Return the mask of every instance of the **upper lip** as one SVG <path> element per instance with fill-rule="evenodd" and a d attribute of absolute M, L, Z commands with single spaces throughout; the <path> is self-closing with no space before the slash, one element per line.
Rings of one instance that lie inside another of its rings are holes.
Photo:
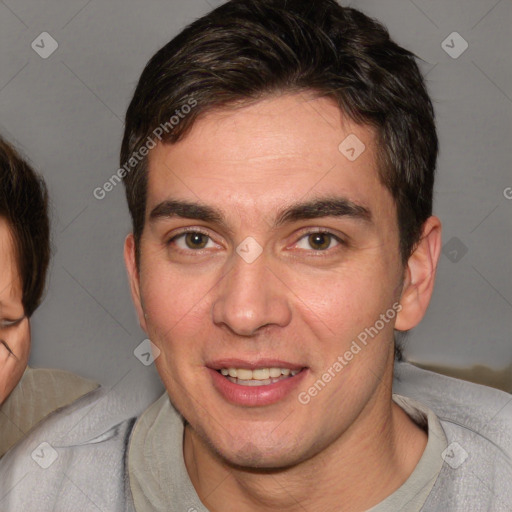
<path fill-rule="evenodd" d="M 256 369 L 261 368 L 283 368 L 292 370 L 300 370 L 306 367 L 305 365 L 293 363 L 277 359 L 270 359 L 244 360 L 237 358 L 225 358 L 223 359 L 217 359 L 206 364 L 206 366 L 212 369 L 217 370 L 224 368 Z"/>

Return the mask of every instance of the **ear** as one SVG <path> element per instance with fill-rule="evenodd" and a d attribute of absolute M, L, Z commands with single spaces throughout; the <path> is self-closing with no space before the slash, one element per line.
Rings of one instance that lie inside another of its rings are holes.
<path fill-rule="evenodd" d="M 398 314 L 394 328 L 401 331 L 409 330 L 419 324 L 426 311 L 433 292 L 436 271 L 441 249 L 441 222 L 437 217 L 431 216 L 424 223 L 420 240 L 407 262 L 400 301 L 402 308 Z"/>
<path fill-rule="evenodd" d="M 125 239 L 124 250 L 124 256 L 125 264 L 127 269 L 131 292 L 132 297 L 138 317 L 141 328 L 146 332 L 147 332 L 146 318 L 145 317 L 142 302 L 140 291 L 140 283 L 139 272 L 137 267 L 135 254 L 136 250 L 134 237 L 131 232 Z"/>

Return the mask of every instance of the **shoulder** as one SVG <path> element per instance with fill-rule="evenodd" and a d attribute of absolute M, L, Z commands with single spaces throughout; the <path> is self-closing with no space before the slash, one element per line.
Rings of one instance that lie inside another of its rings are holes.
<path fill-rule="evenodd" d="M 438 374 L 430 371 L 420 369 L 408 363 L 397 363 L 395 369 L 394 392 L 410 397 L 428 406 L 437 415 L 447 439 L 447 446 L 441 455 L 443 462 L 443 466 L 425 506 L 424 510 L 510 510 L 512 505 L 512 490 L 509 484 L 512 479 L 512 395 L 503 391 Z"/>
<path fill-rule="evenodd" d="M 35 368 L 27 367 L 20 384 L 30 387 L 32 392 L 37 394 L 41 394 L 45 391 L 51 391 L 56 397 L 68 397 L 66 396 L 76 397 L 80 396 L 99 387 L 98 383 L 66 370 L 45 368 Z M 62 386 L 70 386 L 63 390 Z"/>
<path fill-rule="evenodd" d="M 99 384 L 64 370 L 42 369 L 27 368 L 21 380 L 11 394 L 0 408 L 0 430 L 2 434 L 0 442 L 0 457 L 27 432 L 35 425 L 50 413 L 72 403 L 80 397 L 98 388 Z"/>
<path fill-rule="evenodd" d="M 47 510 L 126 510 L 125 465 L 126 446 L 135 420 L 161 393 L 161 389 L 150 389 L 135 384 L 122 385 L 113 389 L 99 388 L 80 398 L 72 404 L 50 415 L 0 460 L 0 510 L 42 511 Z"/>
<path fill-rule="evenodd" d="M 409 363 L 396 363 L 395 367 L 393 387 L 394 392 L 413 398 L 424 403 L 435 412 L 442 423 L 446 424 L 450 423 L 480 435 L 497 445 L 512 457 L 512 394 L 485 386 L 457 379 L 421 369 Z"/>

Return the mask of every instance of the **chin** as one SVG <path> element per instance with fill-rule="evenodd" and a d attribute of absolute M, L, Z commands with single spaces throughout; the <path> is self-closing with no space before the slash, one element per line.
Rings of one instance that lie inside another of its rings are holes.
<path fill-rule="evenodd" d="M 307 456 L 303 454 L 304 448 L 303 442 L 297 445 L 291 442 L 289 437 L 281 440 L 275 438 L 270 445 L 268 440 L 263 439 L 259 441 L 253 437 L 253 440 L 237 439 L 233 439 L 224 441 L 221 446 L 208 439 L 207 443 L 210 447 L 225 463 L 234 468 L 259 471 L 281 470 L 297 464 L 303 460 L 307 460 Z"/>

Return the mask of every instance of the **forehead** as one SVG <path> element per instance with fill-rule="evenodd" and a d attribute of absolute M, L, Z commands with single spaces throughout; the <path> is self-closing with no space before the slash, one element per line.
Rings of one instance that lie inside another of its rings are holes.
<path fill-rule="evenodd" d="M 18 270 L 13 242 L 9 225 L 7 221 L 2 217 L 0 217 L 0 317 L 4 308 L 11 308 L 21 306 L 22 295 L 20 278 Z"/>
<path fill-rule="evenodd" d="M 286 94 L 268 98 L 241 108 L 212 111 L 200 117 L 182 140 L 174 144 L 159 144 L 149 153 L 149 166 L 147 212 L 170 196 L 215 203 L 225 209 L 236 209 L 239 214 L 256 215 L 302 199 L 337 194 L 360 203 L 374 203 L 376 209 L 387 192 L 378 178 L 374 130 L 370 127 L 358 125 L 346 117 L 332 100 L 304 94 Z"/>

